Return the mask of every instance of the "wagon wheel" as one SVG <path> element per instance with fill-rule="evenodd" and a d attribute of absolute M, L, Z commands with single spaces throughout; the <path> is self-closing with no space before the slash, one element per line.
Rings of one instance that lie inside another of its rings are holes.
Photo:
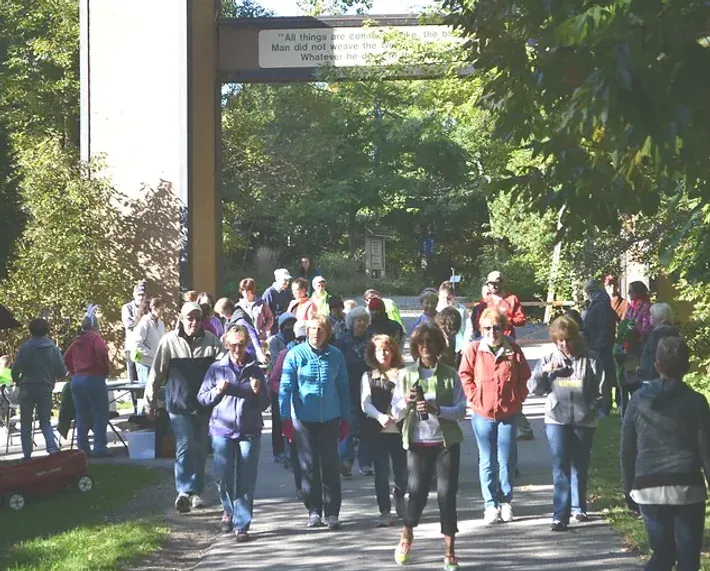
<path fill-rule="evenodd" d="M 92 490 L 94 486 L 94 481 L 92 477 L 88 475 L 84 474 L 77 479 L 76 486 L 77 491 L 84 493 L 84 492 L 88 492 Z"/>
<path fill-rule="evenodd" d="M 22 510 L 25 504 L 25 497 L 20 493 L 14 492 L 10 492 L 5 495 L 5 501 L 8 506 L 14 511 L 18 511 Z"/>

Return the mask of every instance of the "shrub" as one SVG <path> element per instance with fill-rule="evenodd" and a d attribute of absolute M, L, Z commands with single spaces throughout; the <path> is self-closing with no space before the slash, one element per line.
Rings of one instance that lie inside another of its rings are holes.
<path fill-rule="evenodd" d="M 102 332 L 110 344 L 123 345 L 123 330 L 118 324 L 121 305 L 130 298 L 132 286 L 142 273 L 133 248 L 126 246 L 127 232 L 117 202 L 120 197 L 104 178 L 96 176 L 98 165 L 81 165 L 65 152 L 55 140 L 47 140 L 25 152 L 20 158 L 23 179 L 21 190 L 28 221 L 15 252 L 14 262 L 0 288 L 0 302 L 9 307 L 21 322 L 26 323 L 32 318 L 42 315 L 50 320 L 52 336 L 63 349 L 73 340 L 88 303 L 99 303 L 103 319 Z M 12 353 L 28 333 L 24 329 L 2 333 L 0 338 L 5 350 Z"/>

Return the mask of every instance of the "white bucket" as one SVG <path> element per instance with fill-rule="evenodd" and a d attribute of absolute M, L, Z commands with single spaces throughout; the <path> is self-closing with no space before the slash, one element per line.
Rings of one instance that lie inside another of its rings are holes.
<path fill-rule="evenodd" d="M 146 429 L 126 433 L 130 458 L 136 460 L 151 459 L 155 458 L 155 430 Z"/>

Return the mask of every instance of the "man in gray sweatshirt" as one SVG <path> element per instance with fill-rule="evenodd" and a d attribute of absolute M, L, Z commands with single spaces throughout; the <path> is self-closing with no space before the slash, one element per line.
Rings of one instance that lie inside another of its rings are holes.
<path fill-rule="evenodd" d="M 59 451 L 51 426 L 52 392 L 56 379 L 66 376 L 67 372 L 61 353 L 55 343 L 49 337 L 49 324 L 42 318 L 30 321 L 29 329 L 32 337 L 20 347 L 12 368 L 12 379 L 19 386 L 20 394 L 21 439 L 23 455 L 26 460 L 32 456 L 33 444 L 32 438 L 34 414 L 36 408 L 41 431 L 44 437 L 47 451 L 51 454 Z"/>

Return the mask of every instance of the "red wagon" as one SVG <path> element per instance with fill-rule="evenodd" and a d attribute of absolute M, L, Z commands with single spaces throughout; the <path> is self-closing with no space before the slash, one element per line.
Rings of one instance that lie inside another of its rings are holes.
<path fill-rule="evenodd" d="M 27 460 L 16 464 L 0 467 L 0 496 L 9 507 L 14 510 L 20 510 L 24 507 L 26 498 L 31 497 L 55 494 L 72 485 L 78 492 L 89 492 L 93 487 L 94 481 L 87 473 L 87 459 L 84 451 L 70 450 L 34 459 Z"/>

